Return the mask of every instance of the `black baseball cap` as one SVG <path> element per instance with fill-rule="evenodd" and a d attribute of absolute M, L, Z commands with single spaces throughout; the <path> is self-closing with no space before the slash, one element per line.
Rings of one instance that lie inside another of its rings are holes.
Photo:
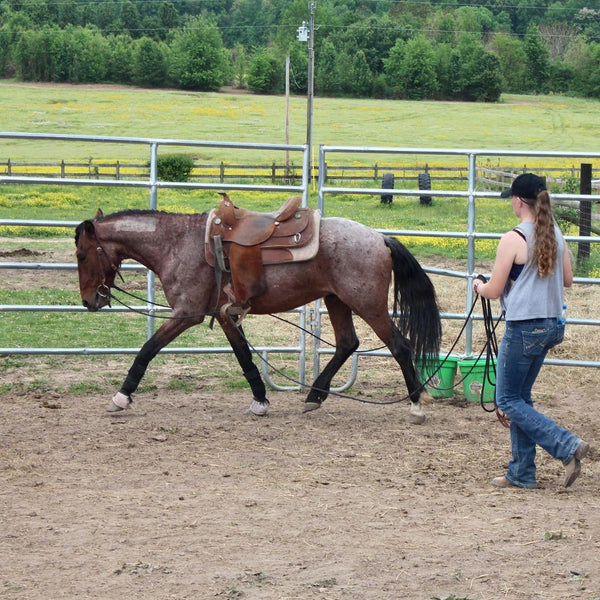
<path fill-rule="evenodd" d="M 501 194 L 501 198 L 508 198 L 514 196 L 520 197 L 521 199 L 535 200 L 539 192 L 547 189 L 544 179 L 532 173 L 525 173 L 516 177 L 513 181 L 510 188 L 505 190 Z"/>

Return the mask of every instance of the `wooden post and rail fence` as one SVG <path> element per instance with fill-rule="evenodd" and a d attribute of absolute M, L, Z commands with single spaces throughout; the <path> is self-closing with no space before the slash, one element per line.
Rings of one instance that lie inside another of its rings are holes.
<path fill-rule="evenodd" d="M 478 188 L 484 191 L 494 191 L 506 189 L 515 176 L 523 172 L 537 172 L 546 177 L 548 188 L 557 186 L 567 193 L 589 194 L 591 198 L 582 202 L 562 200 L 561 204 L 568 206 L 576 205 L 580 210 L 578 217 L 572 217 L 573 222 L 580 226 L 580 236 L 589 236 L 592 232 L 600 235 L 600 227 L 593 224 L 593 220 L 598 219 L 598 214 L 594 214 L 592 205 L 598 203 L 592 196 L 600 194 L 600 180 L 592 180 L 592 165 L 587 163 L 565 169 L 553 167 L 544 168 L 512 167 L 478 167 L 476 177 Z M 122 162 L 89 161 L 25 162 L 8 160 L 0 163 L 0 175 L 25 177 L 47 177 L 81 179 L 133 180 L 147 178 L 149 173 L 148 163 Z M 343 165 L 325 165 L 325 178 L 326 182 L 380 181 L 386 173 L 393 175 L 392 182 L 417 182 L 417 189 L 431 189 L 429 186 L 422 188 L 420 175 L 427 174 L 427 181 L 467 182 L 467 169 L 462 167 L 422 165 L 381 165 L 376 163 L 369 166 Z M 266 180 L 274 184 L 284 182 L 292 184 L 301 178 L 301 166 L 297 167 L 293 164 L 247 165 L 221 162 L 214 164 L 195 163 L 187 180 L 225 183 L 246 180 Z M 590 257 L 590 243 L 580 242 L 577 259 L 579 263 Z M 313 166 L 313 176 L 318 176 L 318 165 Z"/>
<path fill-rule="evenodd" d="M 131 180 L 148 178 L 149 168 L 147 163 L 117 161 L 107 162 L 90 160 L 85 161 L 27 162 L 8 159 L 0 162 L 0 174 L 11 176 Z M 446 181 L 466 181 L 468 169 L 461 167 L 430 165 L 426 163 L 422 165 L 383 165 L 375 163 L 367 166 L 347 165 L 326 165 L 326 181 L 379 181 L 385 173 L 392 173 L 396 181 L 417 181 L 419 173 L 429 173 L 432 179 L 440 179 Z M 188 181 L 217 181 L 223 183 L 234 180 L 253 179 L 269 180 L 273 183 L 284 181 L 288 182 L 301 178 L 302 165 L 272 163 L 267 165 L 232 164 L 222 162 L 211 164 L 195 163 Z M 482 189 L 496 190 L 508 187 L 512 178 L 524 171 L 537 172 L 546 176 L 549 181 L 562 185 L 566 182 L 578 180 L 583 166 L 572 166 L 568 168 L 530 168 L 525 165 L 521 167 L 499 168 L 477 167 L 477 180 Z M 591 182 L 591 194 L 598 194 L 600 189 L 600 180 Z M 313 175 L 318 175 L 318 165 L 313 166 Z"/>

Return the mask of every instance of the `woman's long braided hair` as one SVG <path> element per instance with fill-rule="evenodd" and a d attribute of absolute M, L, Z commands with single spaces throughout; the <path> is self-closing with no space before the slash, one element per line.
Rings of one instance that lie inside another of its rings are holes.
<path fill-rule="evenodd" d="M 539 191 L 533 204 L 528 203 L 533 208 L 535 221 L 534 225 L 535 239 L 532 262 L 537 263 L 538 273 L 541 277 L 551 276 L 554 270 L 558 252 L 558 247 L 555 233 L 554 218 L 548 191 L 544 189 Z"/>

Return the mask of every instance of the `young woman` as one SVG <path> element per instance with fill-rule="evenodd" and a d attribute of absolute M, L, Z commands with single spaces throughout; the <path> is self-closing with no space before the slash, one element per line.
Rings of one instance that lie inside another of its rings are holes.
<path fill-rule="evenodd" d="M 510 197 L 514 213 L 520 220 L 520 224 L 501 238 L 491 276 L 488 283 L 476 278 L 473 283 L 473 291 L 485 298 L 493 299 L 500 298 L 506 322 L 506 328 L 498 354 L 496 380 L 496 404 L 509 417 L 512 455 L 506 474 L 491 480 L 494 486 L 504 488 L 510 487 L 537 488 L 535 457 L 537 444 L 565 465 L 565 488 L 573 484 L 581 470 L 581 461 L 588 453 L 589 445 L 535 409 L 531 397 L 531 390 L 549 349 L 563 341 L 564 323 L 560 320 L 564 299 L 564 287 L 571 287 L 573 279 L 571 256 L 560 230 L 554 221 L 549 195 L 543 179 L 529 172 L 516 177 L 510 188 L 500 195 L 505 198 Z"/>

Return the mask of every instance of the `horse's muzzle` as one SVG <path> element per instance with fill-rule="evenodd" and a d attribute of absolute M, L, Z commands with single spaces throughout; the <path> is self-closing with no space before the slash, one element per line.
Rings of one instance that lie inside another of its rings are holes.
<path fill-rule="evenodd" d="M 83 300 L 82 304 L 87 310 L 91 312 L 95 312 L 99 310 L 98 302 L 97 301 L 91 305 L 87 300 Z"/>
<path fill-rule="evenodd" d="M 104 287 L 98 289 L 93 297 L 93 298 L 82 299 L 82 304 L 87 310 L 91 312 L 95 312 L 99 310 L 105 306 L 110 306 L 110 295 L 104 292 Z"/>

